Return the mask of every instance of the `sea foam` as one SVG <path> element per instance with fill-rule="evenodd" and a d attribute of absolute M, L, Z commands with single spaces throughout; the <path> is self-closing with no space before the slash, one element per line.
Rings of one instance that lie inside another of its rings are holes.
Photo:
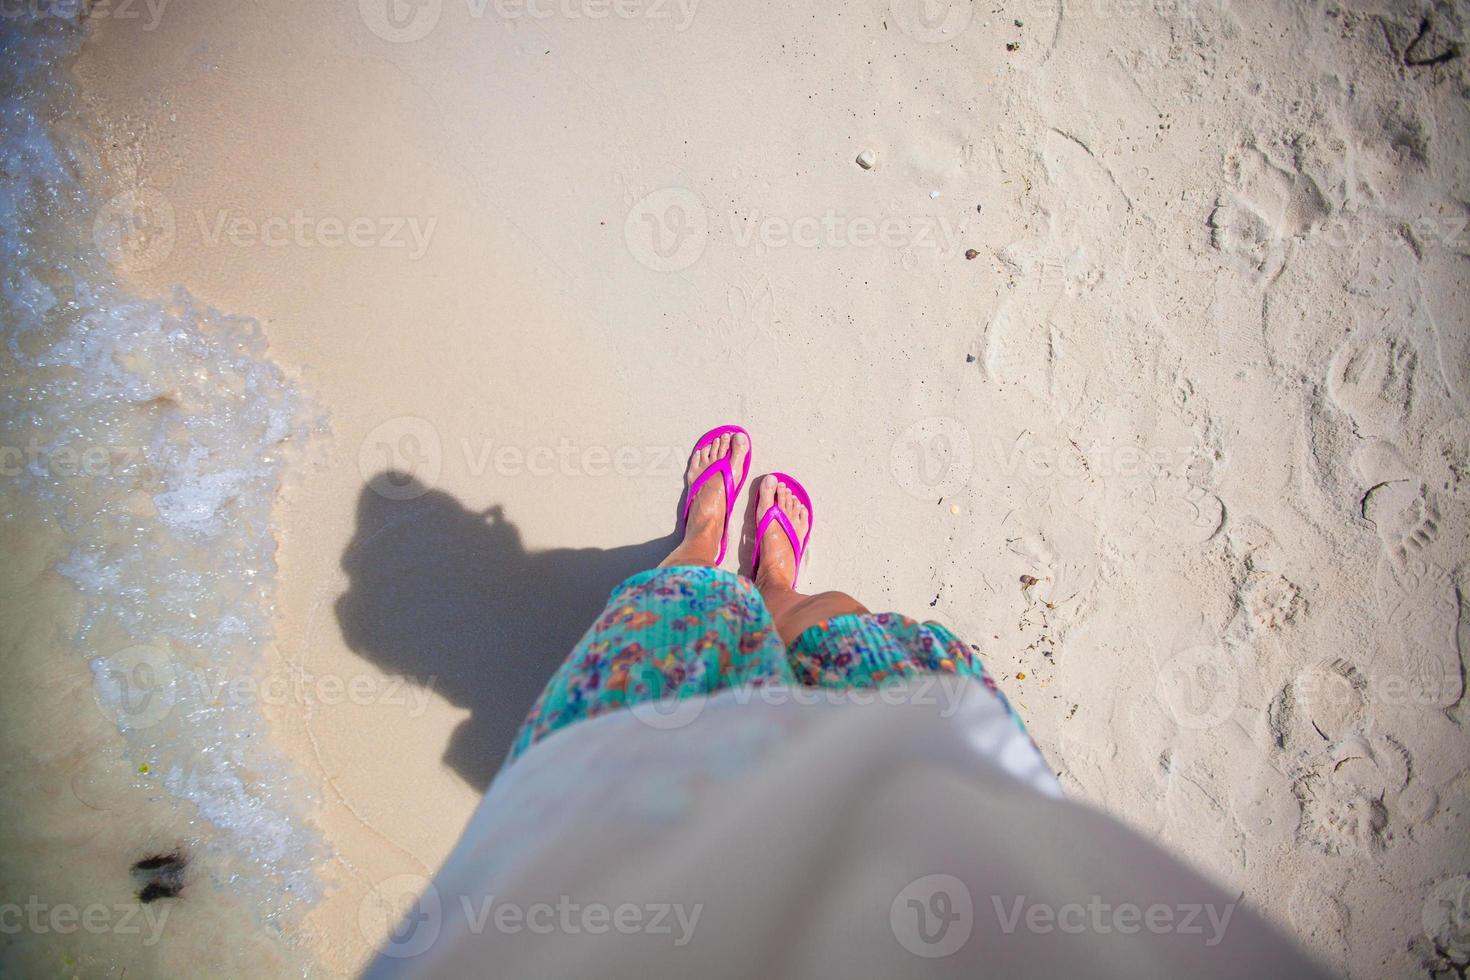
<path fill-rule="evenodd" d="M 133 296 L 114 275 L 119 246 L 117 210 L 95 199 L 90 189 L 104 186 L 66 70 L 84 35 L 84 24 L 45 14 L 7 19 L 0 28 L 0 321 L 5 345 L 0 355 L 0 467 L 6 516 L 51 524 L 65 545 L 53 567 L 79 594 L 69 646 L 52 654 L 90 662 L 99 708 L 112 718 L 138 770 L 133 776 L 136 793 L 167 794 L 190 813 L 192 863 L 276 924 L 315 894 L 314 867 L 323 855 L 319 836 L 305 815 L 311 795 L 291 766 L 265 745 L 262 706 L 232 679 L 258 677 L 271 630 L 275 568 L 271 516 L 284 468 L 319 424 L 289 379 L 267 358 L 267 343 L 257 322 L 207 309 L 180 287 L 163 302 Z"/>

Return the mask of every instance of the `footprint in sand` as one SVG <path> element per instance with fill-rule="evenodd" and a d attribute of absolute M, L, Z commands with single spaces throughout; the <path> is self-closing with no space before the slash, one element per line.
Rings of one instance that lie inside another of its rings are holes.
<path fill-rule="evenodd" d="M 1314 180 L 1305 174 L 1274 165 L 1256 146 L 1247 144 L 1226 158 L 1225 168 L 1233 188 L 1218 199 L 1208 219 L 1213 247 L 1240 260 L 1267 278 L 1273 277 L 1285 262 L 1285 248 L 1292 240 L 1308 236 L 1318 229 L 1331 213 L 1331 207 Z"/>
<path fill-rule="evenodd" d="M 1333 792 L 1328 796 L 1311 800 L 1304 808 L 1308 841 L 1330 854 L 1378 852 L 1387 847 L 1388 811 L 1382 801 L 1354 792 Z"/>
<path fill-rule="evenodd" d="M 1455 645 L 1454 636 L 1441 634 L 1421 640 L 1413 636 L 1402 637 L 1400 649 L 1386 653 L 1375 668 L 1374 702 L 1404 704 L 1429 709 L 1444 709 L 1460 701 L 1464 692 L 1463 670 Z"/>
<path fill-rule="evenodd" d="M 1417 518 L 1391 551 L 1389 556 L 1395 565 L 1402 569 L 1416 569 L 1433 564 L 1430 552 L 1439 535 L 1441 516 L 1436 499 L 1431 493 L 1415 500 L 1411 510 Z"/>
<path fill-rule="evenodd" d="M 1426 484 L 1406 461 L 1400 448 L 1387 440 L 1371 439 L 1359 446 L 1352 458 L 1353 469 L 1363 491 L 1359 500 L 1359 511 L 1362 518 L 1372 525 L 1379 537 L 1384 555 L 1401 568 L 1430 560 L 1444 522 L 1441 513 L 1438 494 L 1429 491 Z M 1438 475 L 1440 485 L 1449 487 L 1456 481 L 1451 466 Z"/>
<path fill-rule="evenodd" d="M 763 276 L 750 285 L 735 284 L 728 287 L 726 294 L 726 312 L 716 322 L 722 342 L 722 349 L 733 356 L 744 354 L 760 340 L 774 338 L 775 302 L 773 290 L 768 277 Z"/>
<path fill-rule="evenodd" d="M 1053 192 L 1060 206 L 1059 221 L 1068 237 L 1088 236 L 1082 242 L 1100 252 L 1113 252 L 1120 244 L 1112 231 L 1123 224 L 1134 205 L 1111 170 L 1080 135 L 1053 128 L 1046 133 L 1040 144 L 1039 156 L 1046 171 L 1048 189 Z"/>
<path fill-rule="evenodd" d="M 1156 677 L 1155 696 L 1166 712 L 1181 728 L 1198 731 L 1217 728 L 1232 716 L 1240 702 L 1241 690 L 1241 671 L 1230 651 L 1221 646 L 1201 645 L 1178 651 L 1159 667 Z"/>
<path fill-rule="evenodd" d="M 1035 594 L 1060 607 L 1080 600 L 1084 605 L 1099 580 L 1101 550 L 1096 523 L 1084 516 L 1085 500 L 1063 496 L 1061 487 L 1041 487 L 1032 493 L 1017 514 L 1020 524 L 1025 530 L 1014 536 L 1008 535 L 1008 550 L 1024 560 L 1029 571 L 1038 581 Z"/>
<path fill-rule="evenodd" d="M 1296 792 L 1303 802 L 1303 831 L 1306 840 L 1329 854 L 1379 852 L 1395 844 L 1396 837 L 1390 825 L 1390 805 L 1408 784 L 1413 761 L 1403 746 L 1385 735 L 1351 736 L 1329 745 L 1306 765 L 1306 771 L 1297 779 Z"/>
<path fill-rule="evenodd" d="M 1329 397 L 1344 412 L 1350 416 L 1362 435 L 1385 437 L 1395 435 L 1407 421 L 1413 408 L 1419 353 L 1412 341 L 1392 327 L 1381 326 L 1368 329 L 1358 329 L 1336 350 L 1329 367 L 1327 385 Z"/>
<path fill-rule="evenodd" d="M 1353 99 L 1344 135 L 1350 157 L 1353 162 L 1351 177 L 1353 195 L 1383 202 L 1414 201 L 1442 193 L 1432 177 L 1430 125 L 1421 119 L 1413 104 L 1415 97 L 1402 89 L 1391 89 L 1382 96 Z"/>
<path fill-rule="evenodd" d="M 1288 844 L 1294 840 L 1301 818 L 1301 805 L 1294 794 L 1292 780 L 1275 766 L 1274 761 L 1268 758 L 1256 765 L 1244 781 L 1232 781 L 1230 799 L 1231 813 L 1240 829 L 1254 840 L 1268 844 Z"/>
<path fill-rule="evenodd" d="M 1439 882 L 1429 889 L 1423 904 L 1421 917 L 1424 933 L 1432 942 L 1436 953 L 1444 962 L 1445 969 L 1435 971 L 1432 976 L 1447 975 L 1452 971 L 1462 976 L 1465 971 L 1464 965 L 1470 958 L 1470 874 L 1459 874 Z"/>
<path fill-rule="evenodd" d="M 1352 663 L 1340 658 L 1331 662 L 1308 667 L 1282 688 L 1268 709 L 1268 724 L 1278 745 L 1293 752 L 1315 752 L 1325 743 L 1342 738 L 1359 729 L 1365 717 L 1369 678 Z"/>
<path fill-rule="evenodd" d="M 1354 469 L 1368 488 L 1361 497 L 1360 512 L 1378 533 L 1384 551 L 1375 569 L 1373 590 L 1375 606 L 1384 628 L 1385 640 L 1369 672 L 1373 682 L 1369 692 L 1376 703 L 1441 708 L 1457 702 L 1465 689 L 1458 637 L 1460 611 L 1458 590 L 1441 552 L 1454 552 L 1454 545 L 1443 546 L 1440 539 L 1445 524 L 1437 494 L 1427 490 L 1391 443 L 1371 440 L 1354 455 Z"/>
<path fill-rule="evenodd" d="M 1161 536 L 1166 540 L 1189 545 L 1200 544 L 1210 539 L 1221 526 L 1224 518 L 1223 504 L 1216 495 L 1192 482 L 1186 474 L 1160 471 L 1155 477 L 1131 488 L 1125 495 L 1126 512 L 1134 516 L 1138 531 L 1149 536 Z"/>
<path fill-rule="evenodd" d="M 1426 493 L 1415 497 L 1396 514 L 1386 515 L 1383 523 L 1379 525 L 1385 553 L 1379 563 L 1375 576 L 1375 593 L 1379 610 L 1388 626 L 1399 627 L 1414 626 L 1422 631 L 1457 616 L 1453 577 L 1436 556 L 1441 520 L 1436 495 Z"/>
<path fill-rule="evenodd" d="M 1426 250 L 1421 262 L 1418 283 L 1434 336 L 1438 364 L 1444 387 L 1462 412 L 1470 405 L 1470 305 L 1466 299 L 1470 294 L 1470 257 L 1438 247 L 1432 247 Z"/>
<path fill-rule="evenodd" d="M 997 384 L 1020 384 L 1036 397 L 1045 399 L 1051 391 L 1053 370 L 1057 352 L 1052 316 L 1066 289 L 1067 277 L 1066 256 L 1058 245 L 1050 241 L 1029 239 L 1009 244 L 999 255 L 1014 283 L 1013 289 L 986 324 L 982 344 L 981 366 L 987 378 Z"/>
<path fill-rule="evenodd" d="M 1251 629 L 1266 631 L 1279 631 L 1295 621 L 1307 605 L 1298 586 L 1279 574 L 1271 571 L 1251 570 L 1237 589 L 1237 605 L 1248 615 L 1247 623 Z"/>
<path fill-rule="evenodd" d="M 1109 768 L 1106 764 L 1117 751 L 1113 746 L 1104 742 L 1101 748 L 1093 739 L 1082 738 L 1064 733 L 1058 736 L 1056 755 L 1051 759 L 1059 766 L 1058 780 L 1072 794 L 1103 804 L 1108 802 L 1107 795 L 1110 782 L 1107 772 Z"/>
<path fill-rule="evenodd" d="M 1418 509 L 1422 503 L 1423 485 L 1405 461 L 1398 447 L 1382 439 L 1368 439 L 1354 452 L 1352 462 L 1359 486 L 1364 488 L 1359 499 L 1359 515 L 1376 529 L 1386 554 L 1396 548 L 1419 520 Z"/>

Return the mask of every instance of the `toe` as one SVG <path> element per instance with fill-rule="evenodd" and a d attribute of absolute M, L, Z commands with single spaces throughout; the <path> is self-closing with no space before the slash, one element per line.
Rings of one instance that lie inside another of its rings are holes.
<path fill-rule="evenodd" d="M 759 488 L 758 503 L 759 513 L 763 514 L 774 502 L 778 481 L 774 476 L 766 475 L 761 481 Z"/>
<path fill-rule="evenodd" d="M 784 483 L 780 485 L 777 496 L 778 501 L 783 512 L 790 518 L 794 518 L 799 508 L 799 503 L 788 487 Z"/>
<path fill-rule="evenodd" d="M 778 498 L 782 509 L 798 530 L 805 532 L 806 510 L 800 499 L 783 484 L 778 493 Z"/>
<path fill-rule="evenodd" d="M 737 480 L 743 469 L 743 464 L 749 448 L 749 439 L 742 433 L 736 433 L 732 435 L 730 443 L 731 451 L 732 474 Z"/>
<path fill-rule="evenodd" d="M 691 483 L 715 461 L 724 455 L 721 439 L 716 439 L 698 450 L 691 457 L 687 479 Z"/>

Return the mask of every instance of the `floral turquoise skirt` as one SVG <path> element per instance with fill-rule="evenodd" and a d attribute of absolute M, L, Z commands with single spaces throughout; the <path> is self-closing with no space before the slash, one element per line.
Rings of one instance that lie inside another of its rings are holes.
<path fill-rule="evenodd" d="M 998 698 L 1018 725 L 1022 725 L 971 648 L 938 623 L 922 623 L 894 613 L 844 615 L 820 622 L 804 631 L 788 649 L 781 639 L 760 594 L 748 579 L 707 566 L 652 569 L 632 576 L 613 589 L 608 604 L 537 699 L 511 748 L 510 761 L 548 735 L 585 719 L 644 703 L 701 696 L 739 687 L 798 686 L 846 690 L 874 689 L 927 675 L 950 675 L 974 680 Z"/>

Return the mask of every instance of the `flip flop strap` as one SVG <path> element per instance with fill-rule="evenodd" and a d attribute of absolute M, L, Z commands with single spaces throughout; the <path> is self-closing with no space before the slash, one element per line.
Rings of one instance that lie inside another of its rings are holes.
<path fill-rule="evenodd" d="M 733 508 L 732 503 L 735 496 L 735 491 L 731 464 L 732 454 L 727 454 L 709 465 L 694 481 L 687 495 L 684 516 L 686 523 L 689 511 L 695 498 L 707 479 L 717 472 L 722 477 L 726 496 L 726 523 Z"/>
<path fill-rule="evenodd" d="M 804 545 L 794 526 L 784 512 L 775 504 L 771 504 L 768 508 L 758 525 L 756 534 L 757 548 L 764 535 L 765 531 L 773 520 L 780 524 L 792 545 L 795 565 L 793 576 L 793 581 L 799 571 Z"/>
<path fill-rule="evenodd" d="M 723 479 L 726 499 L 725 512 L 716 564 L 721 563 L 725 556 L 727 545 L 729 520 L 734 508 L 735 491 L 731 461 L 734 456 L 732 452 L 711 463 L 693 482 L 687 495 L 684 513 L 684 524 L 687 528 L 689 512 L 695 498 L 707 479 L 717 471 Z"/>

